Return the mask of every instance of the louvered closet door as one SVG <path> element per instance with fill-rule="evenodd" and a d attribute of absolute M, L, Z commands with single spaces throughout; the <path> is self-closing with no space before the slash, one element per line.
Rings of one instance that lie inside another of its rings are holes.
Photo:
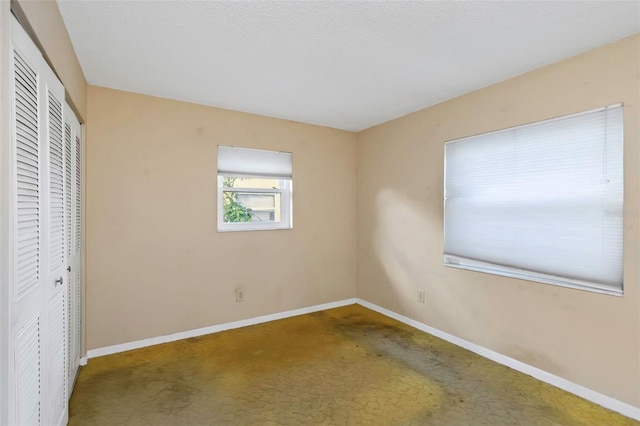
<path fill-rule="evenodd" d="M 43 350 L 44 327 L 47 320 L 44 305 L 44 289 L 42 249 L 42 177 L 40 160 L 42 147 L 39 115 L 40 101 L 38 94 L 40 77 L 38 72 L 39 54 L 26 46 L 19 44 L 14 30 L 13 38 L 15 43 L 13 53 L 15 142 L 14 171 L 15 208 L 14 213 L 14 265 L 12 285 L 12 321 L 11 328 L 14 338 L 12 356 L 15 374 L 10 383 L 16 401 L 12 401 L 14 424 L 25 425 L 42 425 L 44 403 L 43 398 L 46 386 Z"/>
<path fill-rule="evenodd" d="M 67 245 L 67 267 L 68 289 L 67 298 L 68 334 L 67 338 L 68 346 L 68 399 L 71 395 L 71 390 L 79 369 L 81 353 L 81 303 L 82 299 L 80 273 L 81 211 L 81 190 L 82 174 L 81 126 L 75 115 L 69 106 L 65 104 L 65 221 Z"/>
<path fill-rule="evenodd" d="M 55 93 L 52 87 L 47 84 L 47 135 L 49 176 L 48 189 L 48 211 L 49 259 L 49 277 L 47 281 L 50 348 L 48 355 L 49 369 L 49 402 L 52 424 L 66 424 L 67 404 L 68 320 L 67 312 L 68 280 L 66 276 L 65 242 L 64 155 L 64 128 L 63 111 L 64 93 Z"/>
<path fill-rule="evenodd" d="M 14 259 L 10 282 L 11 306 L 10 332 L 12 337 L 10 352 L 10 402 L 9 423 L 20 425 L 66 425 L 67 417 L 66 383 L 66 282 L 60 279 L 65 266 L 64 181 L 63 170 L 64 158 L 62 130 L 64 89 L 24 31 L 14 18 L 12 25 L 13 69 L 12 99 L 13 103 L 13 208 L 12 223 L 14 244 L 11 248 Z"/>

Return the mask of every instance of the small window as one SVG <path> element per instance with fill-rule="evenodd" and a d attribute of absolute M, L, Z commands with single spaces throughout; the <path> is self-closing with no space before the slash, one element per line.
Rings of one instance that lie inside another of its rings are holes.
<path fill-rule="evenodd" d="M 292 229 L 292 168 L 291 153 L 270 151 L 224 146 L 218 146 L 218 231 L 234 231 Z"/>
<path fill-rule="evenodd" d="M 623 281 L 623 150 L 623 109 L 620 104 L 600 109 L 453 141 L 445 143 L 444 265 L 453 267 L 615 295 L 622 295 Z"/>

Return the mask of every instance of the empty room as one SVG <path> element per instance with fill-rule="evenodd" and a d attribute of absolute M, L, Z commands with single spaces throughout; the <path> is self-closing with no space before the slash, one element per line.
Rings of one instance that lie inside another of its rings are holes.
<path fill-rule="evenodd" d="M 382 1 L 0 0 L 0 425 L 627 425 L 640 424 L 640 1 Z"/>

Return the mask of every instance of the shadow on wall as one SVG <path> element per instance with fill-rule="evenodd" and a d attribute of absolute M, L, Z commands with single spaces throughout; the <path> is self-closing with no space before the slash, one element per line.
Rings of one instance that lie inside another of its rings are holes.
<path fill-rule="evenodd" d="M 444 273 L 442 262 L 443 251 L 442 232 L 442 213 L 438 216 L 427 212 L 420 204 L 394 190 L 385 189 L 377 194 L 376 201 L 377 220 L 373 240 L 374 249 L 387 278 L 383 298 L 389 302 L 385 306 L 399 313 L 444 330 L 455 333 L 460 325 L 474 323 L 473 314 L 461 300 L 454 287 L 442 285 Z M 418 289 L 426 290 L 426 303 L 418 303 Z M 455 321 L 450 321 L 451 315 L 455 315 Z"/>

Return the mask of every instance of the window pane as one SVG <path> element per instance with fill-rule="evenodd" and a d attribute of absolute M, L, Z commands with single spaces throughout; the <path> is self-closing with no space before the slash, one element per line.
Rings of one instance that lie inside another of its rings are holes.
<path fill-rule="evenodd" d="M 218 146 L 218 165 L 217 169 L 218 195 L 218 232 L 287 229 L 292 229 L 292 154 L 285 152 L 223 146 Z"/>
<path fill-rule="evenodd" d="M 223 187 L 244 188 L 255 188 L 276 189 L 283 188 L 282 180 L 277 179 L 255 178 L 245 178 L 223 177 Z"/>
<path fill-rule="evenodd" d="M 264 193 L 223 191 L 224 222 L 228 223 L 241 222 L 280 222 L 281 218 L 281 193 Z"/>

